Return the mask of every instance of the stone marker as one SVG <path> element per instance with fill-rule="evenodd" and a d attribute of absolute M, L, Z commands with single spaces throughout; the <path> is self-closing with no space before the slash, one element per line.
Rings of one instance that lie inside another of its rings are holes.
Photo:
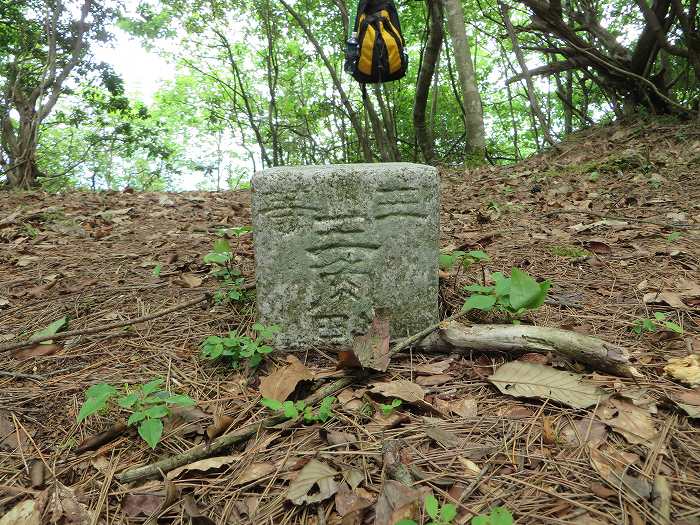
<path fill-rule="evenodd" d="M 439 186 L 437 170 L 432 167 L 407 163 L 386 163 L 272 168 L 254 174 L 252 205 L 256 268 L 257 305 L 260 323 L 278 325 L 283 329 L 275 342 L 281 347 L 349 345 L 354 336 L 366 333 L 376 309 L 386 309 L 390 318 L 392 339 L 411 335 L 438 321 Z"/>

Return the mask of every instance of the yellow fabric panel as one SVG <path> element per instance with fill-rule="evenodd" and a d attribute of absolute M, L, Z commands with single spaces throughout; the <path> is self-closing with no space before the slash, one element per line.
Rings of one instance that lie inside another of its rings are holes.
<path fill-rule="evenodd" d="M 360 55 L 358 63 L 358 70 L 364 74 L 371 75 L 372 71 L 373 53 L 376 35 L 375 29 L 370 24 L 367 28 L 365 35 L 361 43 Z"/>
<path fill-rule="evenodd" d="M 393 25 L 390 18 L 388 11 L 384 10 L 383 9 L 380 13 L 387 21 L 389 28 L 393 30 L 395 34 L 399 36 L 402 45 L 406 45 L 405 44 L 403 37 L 399 31 Z"/>
<path fill-rule="evenodd" d="M 384 22 L 380 22 L 381 34 L 387 50 L 389 67 L 389 72 L 392 74 L 399 70 L 400 70 L 402 64 L 398 45 L 395 38 L 385 29 Z"/>

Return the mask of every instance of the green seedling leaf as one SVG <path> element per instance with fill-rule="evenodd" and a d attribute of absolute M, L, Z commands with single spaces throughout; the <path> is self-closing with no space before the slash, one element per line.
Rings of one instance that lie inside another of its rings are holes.
<path fill-rule="evenodd" d="M 223 254 L 211 252 L 205 255 L 203 259 L 206 264 L 214 264 L 223 265 L 227 263 L 230 258 L 230 254 Z"/>
<path fill-rule="evenodd" d="M 214 243 L 213 248 L 213 252 L 217 254 L 229 254 L 232 252 L 230 244 L 227 239 L 222 238 L 218 238 Z"/>
<path fill-rule="evenodd" d="M 285 401 L 282 405 L 283 412 L 286 418 L 293 419 L 299 417 L 299 411 L 295 405 L 293 401 Z"/>
<path fill-rule="evenodd" d="M 30 339 L 30 341 L 45 337 L 52 336 L 59 332 L 61 330 L 67 327 L 68 323 L 68 318 L 69 317 L 65 316 L 53 322 L 43 329 L 33 335 Z M 52 341 L 45 341 L 40 344 L 52 344 Z"/>
<path fill-rule="evenodd" d="M 152 275 L 159 278 L 162 270 L 162 265 L 158 264 L 154 269 L 153 268 Z"/>
<path fill-rule="evenodd" d="M 123 408 L 131 408 L 136 402 L 139 398 L 137 394 L 133 393 L 128 395 L 121 397 L 116 401 L 118 405 Z"/>
<path fill-rule="evenodd" d="M 332 396 L 326 396 L 322 401 L 320 405 L 318 414 L 318 418 L 321 422 L 325 422 L 331 417 L 332 413 L 332 406 L 335 402 L 336 398 Z"/>
<path fill-rule="evenodd" d="M 467 312 L 474 309 L 481 310 L 490 310 L 496 303 L 497 298 L 492 295 L 473 295 L 468 297 L 464 304 L 462 308 L 463 311 Z"/>
<path fill-rule="evenodd" d="M 673 232 L 667 236 L 666 239 L 669 242 L 674 242 L 679 239 L 682 235 L 682 233 L 680 232 Z"/>
<path fill-rule="evenodd" d="M 683 334 L 684 332 L 683 327 L 675 323 L 668 321 L 667 321 L 663 323 L 663 325 L 666 329 L 679 334 Z"/>
<path fill-rule="evenodd" d="M 117 389 L 109 384 L 102 383 L 90 386 L 86 392 L 86 398 L 108 398 L 112 396 L 117 394 Z"/>
<path fill-rule="evenodd" d="M 137 411 L 133 413 L 132 413 L 128 419 L 127 424 L 128 425 L 130 426 L 136 423 L 145 419 L 146 417 L 145 412 L 141 411 Z"/>
<path fill-rule="evenodd" d="M 455 257 L 451 254 L 439 254 L 439 264 L 440 268 L 444 270 L 448 270 L 452 268 L 455 262 Z"/>
<path fill-rule="evenodd" d="M 414 520 L 408 519 L 403 519 L 399 521 L 394 525 L 418 525 Z"/>
<path fill-rule="evenodd" d="M 483 515 L 479 515 L 472 518 L 471 522 L 471 525 L 490 525 L 490 518 L 487 516 Z"/>
<path fill-rule="evenodd" d="M 491 275 L 495 283 L 495 291 L 496 295 L 501 297 L 509 295 L 511 287 L 511 279 L 506 277 L 500 272 L 496 272 Z"/>
<path fill-rule="evenodd" d="M 446 504 L 441 508 L 440 519 L 443 523 L 450 523 L 457 515 L 457 509 L 456 505 L 452 504 Z"/>
<path fill-rule="evenodd" d="M 463 286 L 464 290 L 469 292 L 483 294 L 492 294 L 495 290 L 495 286 L 485 286 L 476 284 L 474 285 Z"/>
<path fill-rule="evenodd" d="M 138 431 L 139 435 L 143 438 L 152 449 L 154 449 L 160 440 L 163 430 L 163 422 L 159 419 L 145 419 L 139 424 Z"/>
<path fill-rule="evenodd" d="M 490 521 L 491 525 L 513 525 L 513 517 L 510 511 L 503 507 L 496 507 L 491 511 Z"/>
<path fill-rule="evenodd" d="M 144 412 L 145 416 L 149 418 L 161 418 L 166 416 L 170 413 L 167 407 L 163 405 L 157 405 L 148 408 Z"/>
<path fill-rule="evenodd" d="M 144 384 L 141 388 L 143 395 L 148 395 L 157 391 L 165 380 L 159 378 L 148 382 Z"/>
<path fill-rule="evenodd" d="M 259 338 L 265 340 L 269 340 L 273 338 L 276 333 L 280 332 L 280 326 L 276 325 L 265 326 L 260 323 L 255 323 L 252 327 L 253 330 L 257 332 Z"/>
<path fill-rule="evenodd" d="M 439 513 L 439 503 L 437 499 L 431 494 L 425 496 L 424 506 L 426 513 L 434 520 L 438 519 Z"/>
<path fill-rule="evenodd" d="M 193 399 L 186 395 L 182 394 L 175 395 L 171 395 L 163 400 L 168 404 L 177 405 L 185 407 L 189 406 L 193 406 L 197 403 Z"/>
<path fill-rule="evenodd" d="M 87 399 L 81 408 L 78 415 L 77 420 L 78 423 L 82 422 L 85 418 L 98 412 L 106 408 L 107 402 L 107 398 L 101 397 L 92 397 Z"/>
<path fill-rule="evenodd" d="M 272 410 L 276 411 L 282 409 L 283 405 L 283 403 L 274 399 L 266 398 L 261 399 L 261 404 L 266 407 Z"/>
<path fill-rule="evenodd" d="M 664 321 L 666 318 L 667 317 L 665 313 L 661 312 L 655 312 L 654 315 L 655 319 L 659 321 Z"/>
<path fill-rule="evenodd" d="M 510 290 L 509 294 L 511 307 L 515 310 L 522 308 L 526 308 L 538 302 L 542 297 L 542 289 L 535 279 L 526 273 L 519 269 L 514 267 L 512 271 Z"/>
<path fill-rule="evenodd" d="M 477 251 L 469 251 L 466 255 L 476 261 L 490 261 L 490 257 L 484 252 L 480 250 L 475 250 Z"/>

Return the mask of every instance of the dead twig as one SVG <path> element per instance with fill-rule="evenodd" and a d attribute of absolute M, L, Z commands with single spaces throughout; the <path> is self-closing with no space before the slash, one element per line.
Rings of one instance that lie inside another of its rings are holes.
<path fill-rule="evenodd" d="M 128 326 L 145 322 L 182 310 L 209 300 L 209 294 L 203 296 L 158 312 L 137 318 L 110 324 L 99 327 L 63 332 L 51 335 L 35 338 L 22 342 L 13 343 L 6 345 L 0 346 L 0 353 L 2 353 L 46 341 L 62 340 L 73 337 L 97 334 L 117 328 Z"/>
<path fill-rule="evenodd" d="M 565 209 L 549 212 L 545 216 L 547 217 L 565 214 L 578 214 L 601 218 L 624 221 L 635 222 L 654 225 L 665 228 L 698 229 L 700 229 L 700 225 L 694 225 L 683 223 L 665 223 L 648 219 L 633 218 L 618 216 L 590 211 L 580 210 Z"/>
<path fill-rule="evenodd" d="M 265 429 L 289 421 L 286 417 L 282 415 L 269 417 L 256 423 L 249 424 L 235 431 L 221 436 L 210 443 L 196 446 L 181 454 L 169 457 L 151 464 L 128 470 L 117 477 L 121 483 L 128 483 L 158 475 L 162 472 L 166 473 L 173 469 L 205 458 L 214 455 L 220 451 L 233 445 L 245 441 L 258 434 Z M 347 387 L 354 381 L 355 377 L 344 377 L 322 387 L 304 400 L 307 407 Z"/>

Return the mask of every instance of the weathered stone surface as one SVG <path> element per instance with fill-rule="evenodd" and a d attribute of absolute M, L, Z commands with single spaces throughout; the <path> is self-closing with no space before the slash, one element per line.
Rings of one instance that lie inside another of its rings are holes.
<path fill-rule="evenodd" d="M 439 188 L 437 171 L 434 167 L 405 163 L 389 163 L 273 168 L 254 174 L 252 205 L 256 263 L 257 304 L 260 321 L 266 324 L 277 324 L 283 327 L 276 344 L 284 347 L 348 345 L 355 335 L 366 333 L 376 309 L 387 309 L 390 318 L 392 339 L 412 334 L 438 321 Z"/>

